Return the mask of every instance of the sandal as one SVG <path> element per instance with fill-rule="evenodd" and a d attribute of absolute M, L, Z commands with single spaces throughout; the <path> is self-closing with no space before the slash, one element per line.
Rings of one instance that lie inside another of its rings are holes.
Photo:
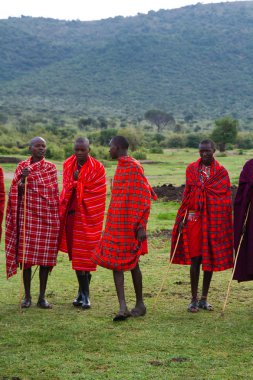
<path fill-rule="evenodd" d="M 131 313 L 127 310 L 123 312 L 121 311 L 118 312 L 113 319 L 113 322 L 122 321 L 126 320 L 127 318 L 131 317 Z"/>
<path fill-rule="evenodd" d="M 209 304 L 206 299 L 201 299 L 198 303 L 198 308 L 209 311 L 213 311 L 214 310 L 212 306 L 212 305 Z"/>
<path fill-rule="evenodd" d="M 195 313 L 199 311 L 198 302 L 197 300 L 192 300 L 190 304 L 188 306 L 187 311 L 193 313 Z"/>
<path fill-rule="evenodd" d="M 145 305 L 141 306 L 143 307 L 136 307 L 131 310 L 131 316 L 136 318 L 137 317 L 143 316 L 145 315 L 147 311 Z"/>

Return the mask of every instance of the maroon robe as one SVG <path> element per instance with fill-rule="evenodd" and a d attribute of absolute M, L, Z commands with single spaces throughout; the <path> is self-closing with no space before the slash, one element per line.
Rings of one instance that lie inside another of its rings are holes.
<path fill-rule="evenodd" d="M 247 223 L 245 232 L 240 249 L 236 267 L 233 279 L 240 281 L 248 281 L 253 280 L 253 241 L 252 237 L 253 231 L 253 159 L 246 162 L 240 175 L 239 185 L 235 199 L 234 208 L 234 237 L 235 253 L 237 251 L 242 234 L 243 226 L 249 203 L 251 203 L 251 205 Z"/>

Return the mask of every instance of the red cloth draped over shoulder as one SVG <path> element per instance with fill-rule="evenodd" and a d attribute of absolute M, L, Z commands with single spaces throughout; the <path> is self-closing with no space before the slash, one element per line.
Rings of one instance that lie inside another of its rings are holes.
<path fill-rule="evenodd" d="M 237 263 L 234 274 L 234 279 L 240 281 L 253 281 L 253 240 L 251 236 L 253 229 L 253 159 L 246 162 L 240 175 L 239 184 L 236 195 L 234 205 L 234 242 L 235 252 L 237 252 L 243 231 L 243 227 L 245 220 L 248 208 L 250 206 L 246 227 L 238 255 Z"/>
<path fill-rule="evenodd" d="M 137 240 L 136 236 L 138 229 L 142 227 L 145 229 L 147 224 L 150 211 L 151 197 L 156 199 L 156 195 L 150 186 L 144 174 L 143 169 L 138 161 L 129 156 L 119 158 L 117 167 L 113 181 L 113 185 L 110 204 L 108 211 L 105 229 L 100 243 L 92 257 L 95 263 L 106 268 L 114 270 L 131 270 L 136 266 L 140 255 L 148 252 L 147 241 L 144 241 L 141 245 Z"/>
<path fill-rule="evenodd" d="M 2 230 L 2 224 L 4 212 L 5 204 L 5 193 L 4 178 L 3 171 L 1 167 L 0 168 L 0 240 L 1 242 Z"/>
<path fill-rule="evenodd" d="M 215 159 L 212 163 L 210 176 L 203 184 L 200 179 L 200 168 L 201 159 L 189 165 L 186 171 L 186 185 L 181 206 L 178 211 L 175 224 L 172 233 L 171 254 L 173 254 L 179 231 L 179 223 L 183 220 L 186 210 L 189 210 L 189 205 L 195 204 L 194 210 L 199 211 L 201 215 L 202 231 L 202 241 L 201 245 L 202 259 L 202 267 L 204 271 L 221 271 L 233 267 L 233 239 L 232 216 L 231 188 L 228 174 L 225 168 L 219 164 Z M 187 236 L 183 229 L 174 258 L 173 263 L 180 264 L 191 264 L 189 250 Z"/>
<path fill-rule="evenodd" d="M 24 261 L 27 267 L 32 265 L 51 266 L 55 266 L 58 252 L 59 222 L 59 196 L 56 166 L 44 159 L 36 163 L 32 163 L 30 158 L 19 163 L 15 172 L 13 180 L 10 189 L 6 214 L 6 227 L 5 242 L 6 258 L 7 276 L 8 278 L 17 273 L 17 267 L 18 263 L 22 263 L 23 253 L 23 236 L 24 213 L 24 195 L 18 195 L 18 184 L 21 178 L 23 168 L 29 167 L 30 171 L 27 180 L 26 224 L 25 237 L 26 242 L 25 257 Z"/>
<path fill-rule="evenodd" d="M 59 249 L 64 252 L 68 252 L 66 237 L 66 218 L 68 209 L 68 205 L 74 189 L 76 190 L 77 204 L 77 210 L 81 217 L 78 224 L 78 229 L 81 239 L 75 239 L 75 231 L 73 231 L 73 238 L 74 242 L 73 247 L 73 257 L 80 256 L 80 261 L 84 258 L 87 264 L 79 264 L 88 266 L 84 270 L 94 270 L 97 268 L 90 259 L 91 252 L 94 250 L 100 239 L 103 225 L 106 196 L 106 179 L 104 166 L 98 161 L 92 157 L 88 156 L 88 159 L 79 172 L 78 181 L 74 181 L 73 174 L 77 169 L 77 160 L 74 154 L 64 162 L 63 169 L 63 188 L 60 197 L 60 211 L 61 223 L 60 244 Z M 72 269 L 78 269 L 77 267 Z"/>

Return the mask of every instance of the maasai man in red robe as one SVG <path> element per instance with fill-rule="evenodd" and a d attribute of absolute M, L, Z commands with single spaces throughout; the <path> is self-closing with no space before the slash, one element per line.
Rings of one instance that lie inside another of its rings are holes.
<path fill-rule="evenodd" d="M 96 252 L 91 256 L 95 263 L 106 268 L 113 270 L 114 280 L 120 307 L 119 313 L 115 316 L 114 321 L 123 320 L 131 316 L 137 317 L 145 315 L 146 309 L 143 301 L 142 284 L 142 274 L 139 267 L 139 256 L 148 253 L 146 227 L 150 211 L 151 197 L 155 195 L 144 175 L 144 171 L 139 162 L 127 154 L 129 143 L 123 136 L 115 136 L 110 143 L 110 154 L 112 158 L 118 160 L 118 164 L 114 178 L 113 183 L 110 205 L 108 211 L 105 230 Z M 131 271 L 136 297 L 136 304 L 130 313 L 127 307 L 124 290 L 124 271 Z"/>
<path fill-rule="evenodd" d="M 78 138 L 75 143 L 74 149 L 75 154 L 68 158 L 63 165 L 63 188 L 60 197 L 61 230 L 60 237 L 60 250 L 69 254 L 69 259 L 72 260 L 72 267 L 76 272 L 79 285 L 78 294 L 72 305 L 86 309 L 90 308 L 89 285 L 91 277 L 90 271 L 96 271 L 96 264 L 90 259 L 92 251 L 94 250 L 100 239 L 102 231 L 105 207 L 106 195 L 106 179 L 104 166 L 98 161 L 89 155 L 90 148 L 88 139 L 84 138 Z"/>
<path fill-rule="evenodd" d="M 191 264 L 190 271 L 192 299 L 188 307 L 188 311 L 193 312 L 197 312 L 199 308 L 210 311 L 214 308 L 207 302 L 207 298 L 213 271 L 222 271 L 233 267 L 233 244 L 232 211 L 230 182 L 227 170 L 214 159 L 215 146 L 212 140 L 205 140 L 200 143 L 199 147 L 200 159 L 188 166 L 186 172 L 186 185 L 181 206 L 178 211 L 174 228 L 172 234 L 171 254 L 173 253 L 180 230 L 182 232 L 174 258 L 173 263 L 180 264 Z M 200 301 L 197 296 L 201 262 L 204 273 L 202 293 Z M 186 220 L 184 224 L 183 221 L 186 214 Z"/>
<path fill-rule="evenodd" d="M 13 180 L 10 189 L 6 215 L 6 237 L 5 242 L 7 273 L 7 278 L 17 273 L 17 266 L 22 264 L 24 257 L 24 273 L 23 277 L 25 292 L 25 297 L 22 302 L 21 307 L 26 308 L 31 307 L 31 295 L 30 291 L 31 283 L 31 268 L 34 264 L 40 266 L 40 292 L 37 306 L 43 308 L 47 309 L 52 307 L 45 298 L 45 293 L 49 271 L 56 265 L 60 222 L 59 221 L 59 197 L 56 166 L 45 160 L 46 147 L 46 143 L 44 139 L 40 137 L 35 137 L 30 141 L 29 149 L 31 153 L 31 157 L 26 160 L 19 163 L 15 172 Z M 24 205 L 25 179 L 27 179 L 26 206 Z M 24 218 L 26 218 L 25 231 L 24 230 Z M 23 249 L 24 243 L 24 234 L 25 236 L 25 249 Z M 24 208 L 26 208 L 26 212 L 24 216 Z"/>
<path fill-rule="evenodd" d="M 242 235 L 244 234 L 238 254 L 237 263 L 234 275 L 234 280 L 238 280 L 238 282 L 253 280 L 253 241 L 251 234 L 253 231 L 253 159 L 246 162 L 240 175 L 239 184 L 236 195 L 234 205 L 234 240 L 235 252 L 237 252 Z M 249 214 L 244 228 L 247 213 Z"/>
<path fill-rule="evenodd" d="M 5 192 L 4 179 L 3 170 L 0 166 L 0 240 L 1 242 L 2 232 L 2 223 L 4 214 L 5 202 Z"/>

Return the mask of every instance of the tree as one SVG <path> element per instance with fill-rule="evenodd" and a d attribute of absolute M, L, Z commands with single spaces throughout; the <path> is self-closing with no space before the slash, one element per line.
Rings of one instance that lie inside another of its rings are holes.
<path fill-rule="evenodd" d="M 85 130 L 87 126 L 94 126 L 96 125 L 96 121 L 93 118 L 89 117 L 87 118 L 80 118 L 78 122 L 78 128 L 81 130 Z"/>
<path fill-rule="evenodd" d="M 172 114 L 167 113 L 163 111 L 153 109 L 146 112 L 144 116 L 145 120 L 146 120 L 155 125 L 156 125 L 157 129 L 157 132 L 160 133 L 163 128 L 169 124 L 173 126 L 175 125 L 175 120 Z"/>
<path fill-rule="evenodd" d="M 109 129 L 102 130 L 100 131 L 99 142 L 102 146 L 106 146 L 108 147 L 110 141 L 113 137 L 117 135 L 117 130 L 113 128 L 109 128 Z"/>
<path fill-rule="evenodd" d="M 211 137 L 218 146 L 220 152 L 224 152 L 226 147 L 226 143 L 234 144 L 237 136 L 237 132 L 238 120 L 234 119 L 229 116 L 225 116 L 225 117 L 219 119 L 215 121 L 215 123 L 216 127 L 214 128 L 212 132 Z"/>

